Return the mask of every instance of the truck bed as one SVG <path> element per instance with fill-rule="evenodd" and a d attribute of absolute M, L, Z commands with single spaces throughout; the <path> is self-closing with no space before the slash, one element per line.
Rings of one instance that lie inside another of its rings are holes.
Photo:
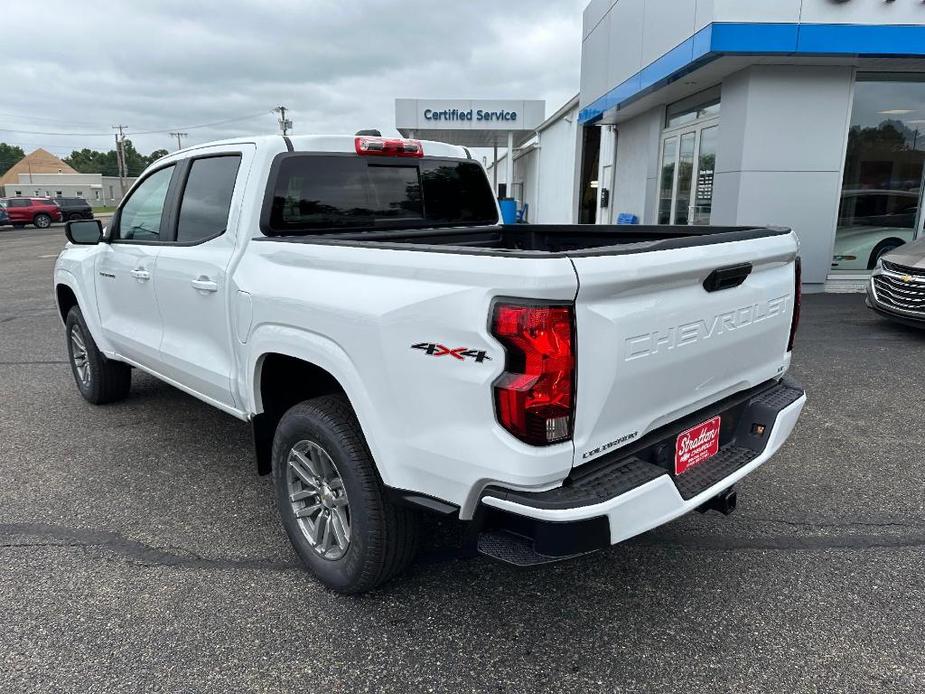
<path fill-rule="evenodd" d="M 402 250 L 530 257 L 585 256 L 615 255 L 700 246 L 789 234 L 790 229 L 779 227 L 718 226 L 594 225 L 523 225 L 437 228 L 414 230 L 381 230 L 267 237 L 259 240 L 346 246 L 375 247 Z"/>

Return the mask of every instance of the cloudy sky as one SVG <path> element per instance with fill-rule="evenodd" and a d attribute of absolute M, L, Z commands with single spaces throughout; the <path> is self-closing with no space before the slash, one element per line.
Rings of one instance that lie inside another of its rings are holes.
<path fill-rule="evenodd" d="M 395 97 L 468 98 L 541 98 L 547 100 L 547 116 L 578 91 L 581 12 L 588 0 L 464 0 L 460 2 L 405 0 L 140 0 L 113 2 L 47 0 L 13 4 L 4 10 L 4 78 L 8 89 L 0 104 L 0 141 L 21 145 L 27 152 L 41 146 L 61 156 L 76 148 L 112 149 L 112 125 L 122 123 L 141 152 L 177 146 L 165 131 L 181 129 L 189 133 L 184 145 L 241 134 L 277 132 L 275 105 L 288 106 L 296 133 L 334 133 L 374 127 L 393 134 Z"/>

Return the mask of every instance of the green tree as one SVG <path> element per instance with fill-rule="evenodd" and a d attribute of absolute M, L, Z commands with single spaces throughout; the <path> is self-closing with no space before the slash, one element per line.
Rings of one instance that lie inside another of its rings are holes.
<path fill-rule="evenodd" d="M 84 148 L 73 152 L 63 160 L 80 173 L 100 173 L 106 176 L 119 176 L 117 153 L 114 149 L 104 152 Z M 149 155 L 143 155 L 136 150 L 131 140 L 126 139 L 124 147 L 127 175 L 131 177 L 137 176 L 152 162 L 168 154 L 168 150 L 162 149 L 155 150 Z"/>
<path fill-rule="evenodd" d="M 106 176 L 118 176 L 117 156 L 114 150 L 102 152 L 85 148 L 73 151 L 70 155 L 64 158 L 65 162 L 80 173 L 100 173 Z"/>
<path fill-rule="evenodd" d="M 0 143 L 0 175 L 5 174 L 12 166 L 25 157 L 25 153 L 20 146 L 13 145 L 9 145 L 5 143 Z"/>

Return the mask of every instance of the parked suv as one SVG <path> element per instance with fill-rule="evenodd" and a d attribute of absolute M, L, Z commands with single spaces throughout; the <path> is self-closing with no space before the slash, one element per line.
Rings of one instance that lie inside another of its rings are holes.
<path fill-rule="evenodd" d="M 63 221 L 62 211 L 54 201 L 48 198 L 33 198 L 16 197 L 2 199 L 11 223 L 15 228 L 22 228 L 31 223 L 38 228 L 47 228 L 54 222 L 59 222 Z"/>
<path fill-rule="evenodd" d="M 76 197 L 57 197 L 53 200 L 61 210 L 64 221 L 83 219 L 94 219 L 93 211 L 89 203 L 84 198 Z"/>
<path fill-rule="evenodd" d="M 0 199 L 0 227 L 9 225 L 10 221 L 6 211 L 5 202 Z"/>

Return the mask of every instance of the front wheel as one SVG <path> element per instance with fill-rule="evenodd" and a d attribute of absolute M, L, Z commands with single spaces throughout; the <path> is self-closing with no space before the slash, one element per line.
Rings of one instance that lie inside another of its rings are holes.
<path fill-rule="evenodd" d="M 75 307 L 70 309 L 66 320 L 67 350 L 74 379 L 81 394 L 87 401 L 99 405 L 124 399 L 129 393 L 131 382 L 131 368 L 126 364 L 108 359 L 98 349 L 90 334 L 79 308 Z"/>
<path fill-rule="evenodd" d="M 272 458 L 273 474 L 281 520 L 293 546 L 308 569 L 326 586 L 340 593 L 358 593 L 372 589 L 399 573 L 413 558 L 417 545 L 417 516 L 413 510 L 395 505 L 388 500 L 354 412 L 344 396 L 323 396 L 294 405 L 281 419 L 274 438 Z"/>

